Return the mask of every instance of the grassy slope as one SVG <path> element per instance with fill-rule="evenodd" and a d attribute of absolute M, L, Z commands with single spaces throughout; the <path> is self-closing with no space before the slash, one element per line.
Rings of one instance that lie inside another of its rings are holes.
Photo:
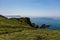
<path fill-rule="evenodd" d="M 2 34 L 0 33 L 0 40 L 38 40 L 38 36 L 39 38 L 41 36 L 46 37 L 47 40 L 60 40 L 60 30 L 51 30 L 39 29 L 34 29 L 29 26 L 30 25 L 23 22 L 19 22 L 16 20 L 3 19 L 0 18 L 0 32 L 6 32 L 5 31 L 9 33 L 5 34 Z"/>
<path fill-rule="evenodd" d="M 42 36 L 46 37 L 47 39 L 48 40 L 60 40 L 60 31 L 58 30 L 47 30 L 39 29 L 37 30 L 24 30 L 21 32 L 15 32 L 13 33 L 0 35 L 0 40 L 37 40 L 37 37 Z M 48 34 L 48 35 L 47 36 L 47 34 Z"/>

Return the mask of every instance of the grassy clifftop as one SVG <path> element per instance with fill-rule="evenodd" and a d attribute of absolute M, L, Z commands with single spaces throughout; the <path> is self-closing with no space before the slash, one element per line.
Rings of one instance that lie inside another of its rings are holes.
<path fill-rule="evenodd" d="M 18 18 L 9 18 L 9 19 L 3 16 L 0 16 L 0 40 L 60 40 L 60 30 L 48 30 L 37 28 L 38 29 L 31 27 L 31 23 L 30 18 L 26 17 Z"/>
<path fill-rule="evenodd" d="M 0 18 L 0 27 L 4 26 L 5 24 L 5 27 L 10 26 L 14 26 L 12 27 L 16 26 L 20 26 L 18 27 L 22 26 L 26 25 L 26 26 L 30 24 L 30 19 L 28 18 L 23 17 L 21 18 L 8 18 L 10 19 L 6 18 L 8 19 L 1 17 Z"/>

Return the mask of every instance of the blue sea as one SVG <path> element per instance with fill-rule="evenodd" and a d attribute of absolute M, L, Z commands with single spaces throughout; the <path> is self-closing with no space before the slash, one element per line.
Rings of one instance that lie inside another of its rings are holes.
<path fill-rule="evenodd" d="M 48 29 L 60 30 L 60 18 L 52 18 L 42 17 L 38 17 L 36 18 L 31 18 L 31 22 L 36 24 L 40 26 L 43 24 L 50 25 L 50 27 Z"/>

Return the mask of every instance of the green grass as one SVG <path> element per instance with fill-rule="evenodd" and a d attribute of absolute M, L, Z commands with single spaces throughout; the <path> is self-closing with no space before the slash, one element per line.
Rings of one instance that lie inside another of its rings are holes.
<path fill-rule="evenodd" d="M 39 29 L 39 28 L 37 29 L 36 28 L 33 28 L 30 25 L 25 22 L 25 19 L 21 18 L 20 21 L 18 21 L 14 18 L 13 19 L 4 19 L 4 18 L 0 18 L 0 40 L 60 40 L 60 30 L 46 30 L 46 29 Z M 7 32 L 7 33 L 4 33 L 4 32 Z M 23 21 L 22 20 L 23 20 Z M 22 22 L 21 21 L 22 21 Z"/>
<path fill-rule="evenodd" d="M 24 30 L 21 32 L 12 32 L 14 33 L 0 35 L 0 40 L 37 40 L 37 37 L 43 36 L 46 37 L 47 40 L 60 40 L 60 31 L 58 30 L 47 30 L 41 29 L 33 30 L 29 29 L 31 30 Z M 48 34 L 48 35 L 47 36 L 47 34 Z"/>

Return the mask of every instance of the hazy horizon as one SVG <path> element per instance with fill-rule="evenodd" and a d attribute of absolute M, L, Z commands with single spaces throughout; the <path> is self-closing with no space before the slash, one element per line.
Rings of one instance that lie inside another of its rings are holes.
<path fill-rule="evenodd" d="M 26 16 L 31 17 L 29 16 L 36 17 L 60 17 L 60 0 L 0 0 L 0 15 L 15 15 Z"/>

